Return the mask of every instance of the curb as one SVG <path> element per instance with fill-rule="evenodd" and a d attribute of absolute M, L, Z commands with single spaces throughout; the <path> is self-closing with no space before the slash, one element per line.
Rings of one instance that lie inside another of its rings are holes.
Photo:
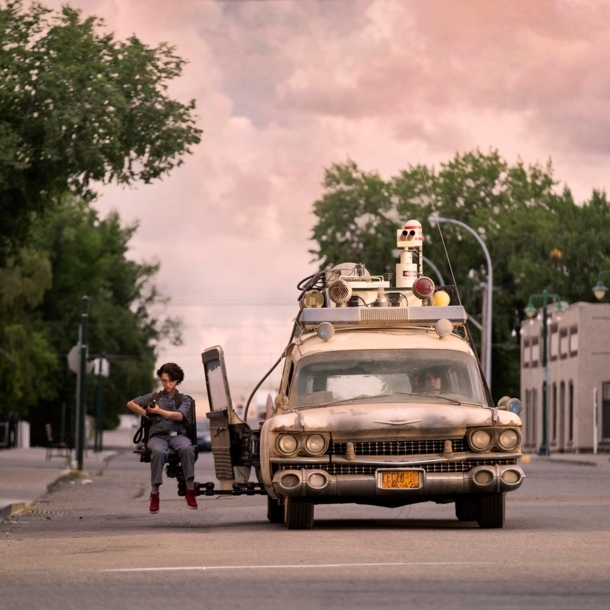
<path fill-rule="evenodd" d="M 553 458 L 553 459 L 546 460 L 550 463 L 570 464 L 572 465 L 593 466 L 598 467 L 598 462 L 580 460 L 560 459 Z"/>
<path fill-rule="evenodd" d="M 51 482 L 47 484 L 45 493 L 52 493 L 55 489 L 57 485 L 64 481 L 68 481 L 69 479 L 68 470 Z M 40 497 L 42 497 L 43 493 Z"/>
<path fill-rule="evenodd" d="M 564 457 L 558 458 L 546 456 L 539 456 L 531 456 L 531 459 L 537 461 L 541 461 L 549 463 L 567 464 L 584 466 L 588 466 L 599 467 L 600 463 L 596 461 L 583 459 L 571 459 L 568 457 Z"/>
<path fill-rule="evenodd" d="M 9 518 L 14 515 L 21 513 L 27 509 L 27 504 L 24 502 L 17 502 L 5 506 L 0 509 L 0 518 L 5 519 Z"/>
<path fill-rule="evenodd" d="M 0 519 L 6 519 L 23 512 L 27 510 L 38 498 L 30 502 L 15 502 L 4 506 L 0 508 Z M 39 498 L 48 493 L 53 492 L 55 487 L 64 480 L 68 480 L 68 475 L 64 473 L 46 486 L 46 491 L 41 494 Z"/>

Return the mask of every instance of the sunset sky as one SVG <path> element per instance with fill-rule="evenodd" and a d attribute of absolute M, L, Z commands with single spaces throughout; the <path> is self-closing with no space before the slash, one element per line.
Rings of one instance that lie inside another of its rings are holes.
<path fill-rule="evenodd" d="M 195 97 L 203 140 L 183 166 L 161 182 L 129 189 L 105 186 L 96 205 L 102 214 L 116 207 L 125 221 L 140 220 L 130 257 L 160 261 L 159 287 L 173 299 L 168 313 L 183 316 L 185 344 L 161 350 L 160 360 L 182 363 L 189 381 L 204 379 L 199 354 L 206 347 L 219 344 L 225 348 L 230 380 L 258 380 L 278 357 L 286 343 L 296 309 L 296 283 L 315 269 L 311 255 L 312 203 L 320 196 L 325 167 L 352 158 L 364 170 L 377 170 L 385 179 L 413 163 L 440 164 L 462 151 L 496 148 L 510 163 L 520 158 L 527 163 L 553 161 L 556 179 L 572 188 L 578 202 L 590 196 L 592 189 L 608 189 L 610 180 L 610 0 L 144 0 L 73 0 L 70 5 L 102 18 L 119 39 L 135 34 L 150 46 L 169 41 L 188 62 L 183 77 L 172 85 L 172 94 L 183 102 Z M 45 0 L 43 4 L 58 7 L 65 2 Z"/>

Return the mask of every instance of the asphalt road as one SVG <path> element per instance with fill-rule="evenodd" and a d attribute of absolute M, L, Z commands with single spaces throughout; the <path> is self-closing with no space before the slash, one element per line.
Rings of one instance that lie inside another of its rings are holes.
<path fill-rule="evenodd" d="M 188 510 L 183 498 L 177 498 L 174 481 L 165 481 L 160 514 L 148 515 L 148 466 L 139 464 L 136 457 L 126 452 L 112 459 L 104 472 L 90 473 L 89 481 L 63 482 L 36 504 L 36 510 L 14 517 L 0 525 L 0 607 L 4 610 L 31 608 L 60 609 L 222 609 L 408 608 L 444 610 L 482 608 L 590 609 L 610 607 L 610 468 L 534 461 L 523 465 L 527 478 L 521 489 L 507 496 L 507 522 L 503 530 L 486 530 L 455 520 L 453 505 L 421 504 L 394 510 L 350 505 L 316 507 L 316 524 L 311 531 L 293 531 L 267 522 L 264 497 L 200 498 L 198 512 Z M 211 480 L 211 455 L 203 455 L 197 463 L 197 480 Z"/>

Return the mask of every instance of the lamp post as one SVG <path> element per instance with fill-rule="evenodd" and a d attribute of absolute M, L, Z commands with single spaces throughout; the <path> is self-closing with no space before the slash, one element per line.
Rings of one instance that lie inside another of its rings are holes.
<path fill-rule="evenodd" d="M 425 257 L 423 257 L 423 261 L 434 271 L 439 281 L 439 286 L 444 286 L 445 284 L 444 278 L 442 276 L 438 268 L 432 261 Z"/>
<path fill-rule="evenodd" d="M 602 280 L 604 275 L 610 275 L 610 270 L 604 270 L 599 273 L 598 277 L 598 281 L 595 287 L 591 288 L 597 300 L 601 300 L 605 297 L 609 290 L 604 284 Z"/>
<path fill-rule="evenodd" d="M 479 235 L 470 227 L 464 223 L 458 220 L 441 217 L 434 214 L 427 219 L 433 227 L 438 223 L 448 223 L 455 224 L 469 231 L 477 240 L 481 246 L 485 255 L 487 264 L 487 297 L 484 310 L 484 324 L 485 332 L 482 333 L 483 341 L 482 358 L 484 365 L 485 376 L 487 381 L 488 386 L 491 393 L 491 364 L 492 342 L 492 301 L 493 279 L 493 270 L 490 255 L 485 243 Z"/>
<path fill-rule="evenodd" d="M 528 304 L 524 310 L 529 319 L 539 312 L 533 303 L 534 299 L 542 299 L 542 367 L 543 371 L 542 382 L 542 439 L 541 444 L 538 450 L 538 455 L 550 456 L 550 450 L 548 442 L 548 412 L 547 393 L 549 377 L 549 372 L 547 362 L 547 307 L 550 303 L 557 302 L 558 304 L 555 311 L 559 318 L 564 312 L 559 295 L 548 292 L 545 290 L 540 294 L 534 294 L 529 297 Z"/>

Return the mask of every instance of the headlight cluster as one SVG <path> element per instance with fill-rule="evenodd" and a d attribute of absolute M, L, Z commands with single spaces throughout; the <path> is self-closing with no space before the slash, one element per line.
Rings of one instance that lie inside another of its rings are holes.
<path fill-rule="evenodd" d="M 298 453 L 306 455 L 317 456 L 323 454 L 326 450 L 328 443 L 326 438 L 321 434 L 299 435 L 283 434 L 277 437 L 276 443 L 276 447 L 279 453 L 287 457 L 292 456 Z"/>
<path fill-rule="evenodd" d="M 491 428 L 487 429 L 480 429 L 470 430 L 467 436 L 468 444 L 473 451 L 480 452 L 487 451 L 494 448 L 505 451 L 513 451 L 518 447 L 521 441 L 521 436 L 520 431 L 512 428 L 502 429 L 496 429 Z"/>

